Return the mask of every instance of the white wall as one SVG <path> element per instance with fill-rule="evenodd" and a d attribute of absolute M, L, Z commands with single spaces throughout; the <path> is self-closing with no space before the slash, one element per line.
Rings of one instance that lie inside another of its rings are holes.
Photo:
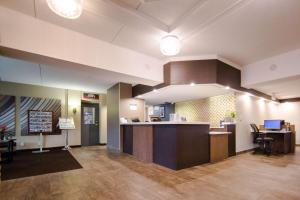
<path fill-rule="evenodd" d="M 296 131 L 296 144 L 300 144 L 300 102 L 296 102 L 298 103 L 283 103 L 279 105 L 279 115 L 275 117 L 279 119 L 284 119 L 285 121 L 295 125 Z"/>
<path fill-rule="evenodd" d="M 0 46 L 8 47 L 14 49 L 59 59 L 89 66 L 95 67 L 111 71 L 138 77 L 148 80 L 147 84 L 157 84 L 163 82 L 163 61 L 156 58 L 108 43 L 82 34 L 38 19 L 9 9 L 0 6 Z"/>
<path fill-rule="evenodd" d="M 254 123 L 258 125 L 262 125 L 264 123 L 264 119 L 271 119 L 276 118 L 279 114 L 279 104 L 277 103 L 265 101 L 260 99 L 260 98 L 248 96 L 244 94 L 238 93 L 236 95 L 236 110 L 237 114 L 236 147 L 237 152 L 252 149 L 254 146 L 253 142 L 253 138 L 251 134 L 250 123 Z"/>
<path fill-rule="evenodd" d="M 25 149 L 38 148 L 39 136 L 21 136 L 20 117 L 20 97 L 22 96 L 33 97 L 52 98 L 61 100 L 61 111 L 62 117 L 66 117 L 66 109 L 68 109 L 68 115 L 74 118 L 74 121 L 76 129 L 74 130 L 69 130 L 69 145 L 81 145 L 81 103 L 82 93 L 81 91 L 71 90 L 68 91 L 68 96 L 69 106 L 66 106 L 66 90 L 62 89 L 22 84 L 5 82 L 0 82 L 0 95 L 9 95 L 16 96 L 16 129 L 17 149 Z M 100 95 L 100 103 L 101 107 L 100 112 L 101 119 L 100 140 L 101 143 L 106 143 L 107 131 L 106 126 L 107 122 L 106 115 L 106 106 L 105 95 Z M 47 147 L 65 146 L 65 131 L 60 135 L 53 135 L 45 136 L 44 146 Z M 73 115 L 73 108 L 76 107 L 77 112 Z M 24 146 L 21 146 L 21 143 L 24 143 Z"/>
<path fill-rule="evenodd" d="M 250 87 L 256 84 L 262 83 L 285 78 L 300 75 L 300 49 L 292 51 L 272 57 L 244 66 L 242 70 L 242 86 Z M 272 65 L 276 65 L 278 67 L 272 70 Z"/>

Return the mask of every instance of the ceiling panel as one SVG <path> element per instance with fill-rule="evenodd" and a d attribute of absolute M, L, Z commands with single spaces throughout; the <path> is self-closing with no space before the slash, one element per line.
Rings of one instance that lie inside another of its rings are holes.
<path fill-rule="evenodd" d="M 13 9 L 28 15 L 35 16 L 34 9 L 34 0 L 1 0 L 0 3 L 1 5 L 6 7 L 9 8 Z"/>
<path fill-rule="evenodd" d="M 177 56 L 198 56 L 211 54 L 220 56 L 228 59 L 240 65 L 245 65 L 279 54 L 295 49 L 300 48 L 300 0 L 263 0 L 160 0 L 146 1 L 140 5 L 138 10 L 128 9 L 114 3 L 110 0 L 85 0 L 83 16 L 76 20 L 67 20 L 60 17 L 51 12 L 45 3 L 45 0 L 36 0 L 37 16 L 42 19 L 50 22 L 105 41 L 112 42 L 117 45 L 132 49 L 158 58 L 162 58 L 159 47 L 159 41 L 161 37 L 167 34 L 166 29 L 171 28 L 176 35 L 177 33 L 182 40 L 182 52 Z M 0 4 L 33 16 L 34 15 L 33 4 L 34 0 L 1 0 Z M 164 24 L 158 21 L 162 21 L 167 24 L 171 24 L 171 26 L 166 28 Z"/>
<path fill-rule="evenodd" d="M 185 41 L 181 55 L 190 55 L 208 53 L 214 53 L 231 60 L 241 65 L 245 65 L 259 60 L 292 50 L 296 49 L 300 47 L 300 19 L 300 1 L 296 0 L 284 1 L 278 1 L 266 0 L 264 1 L 250 1 L 242 7 L 230 14 L 222 17 L 218 21 L 201 31 L 195 36 Z"/>
<path fill-rule="evenodd" d="M 121 28 L 122 24 L 108 17 L 100 15 L 97 15 L 92 12 L 85 10 L 79 18 L 75 20 L 66 19 L 59 16 L 52 12 L 47 5 L 46 1 L 42 0 L 36 0 L 37 16 L 38 18 L 67 28 L 87 35 L 93 37 L 109 42 L 113 40 L 113 39 Z"/>
<path fill-rule="evenodd" d="M 172 25 L 173 23 L 187 12 L 192 9 L 194 5 L 200 1 L 204 1 L 202 0 L 156 0 L 152 1 L 147 1 L 139 6 L 138 11 L 142 12 L 146 14 L 159 20 L 168 25 Z"/>
<path fill-rule="evenodd" d="M 124 26 L 118 35 L 112 43 L 121 46 L 125 46 L 130 49 L 144 53 L 158 58 L 163 58 L 163 56 L 160 52 L 156 50 L 160 48 L 160 40 L 163 35 L 164 37 L 164 33 L 161 31 L 157 31 L 157 30 L 150 27 L 142 27 L 139 29 L 134 29 L 130 27 Z"/>

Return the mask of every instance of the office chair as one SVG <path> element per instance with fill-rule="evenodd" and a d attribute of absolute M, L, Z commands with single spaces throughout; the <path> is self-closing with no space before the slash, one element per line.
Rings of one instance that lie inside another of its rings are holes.
<path fill-rule="evenodd" d="M 250 133 L 252 133 L 254 138 L 253 142 L 259 144 L 259 149 L 268 155 L 270 155 L 272 152 L 272 148 L 274 139 L 266 136 L 266 133 L 260 132 L 256 124 L 250 124 L 251 127 L 253 131 Z M 255 152 L 256 154 L 256 149 Z"/>

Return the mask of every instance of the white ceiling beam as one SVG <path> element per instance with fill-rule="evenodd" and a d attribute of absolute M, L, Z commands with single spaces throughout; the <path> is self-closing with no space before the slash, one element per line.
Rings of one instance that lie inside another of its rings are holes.
<path fill-rule="evenodd" d="M 116 72 L 137 77 L 142 79 L 149 84 L 157 84 L 163 81 L 162 69 L 163 62 L 160 60 L 153 57 L 111 44 L 85 35 L 38 19 L 0 6 L 0 34 L 1 36 L 0 47 L 4 47 L 30 53 L 79 64 L 87 66 L 94 67 L 109 71 Z"/>

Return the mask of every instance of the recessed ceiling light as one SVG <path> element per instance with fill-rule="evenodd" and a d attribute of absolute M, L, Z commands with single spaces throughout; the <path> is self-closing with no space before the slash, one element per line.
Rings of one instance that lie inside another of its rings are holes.
<path fill-rule="evenodd" d="M 226 86 L 225 89 L 229 90 L 231 88 L 228 86 Z"/>
<path fill-rule="evenodd" d="M 177 55 L 180 51 L 180 42 L 177 36 L 171 35 L 167 35 L 161 39 L 160 45 L 160 49 L 163 55 L 169 56 L 173 56 Z"/>
<path fill-rule="evenodd" d="M 47 0 L 47 3 L 50 9 L 55 13 L 60 16 L 65 18 L 74 19 L 78 18 L 82 14 L 83 4 L 83 0 Z"/>
<path fill-rule="evenodd" d="M 158 92 L 158 90 L 156 89 L 154 89 L 153 92 Z"/>
<path fill-rule="evenodd" d="M 195 83 L 192 82 L 191 84 L 190 82 L 190 86 L 195 86 Z"/>

